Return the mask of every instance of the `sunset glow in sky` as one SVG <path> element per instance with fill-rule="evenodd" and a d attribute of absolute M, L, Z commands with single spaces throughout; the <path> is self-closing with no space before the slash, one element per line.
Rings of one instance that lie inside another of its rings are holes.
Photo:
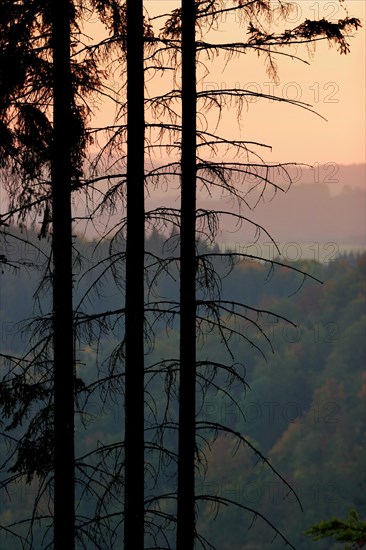
<path fill-rule="evenodd" d="M 366 2 L 362 0 L 294 0 L 295 10 L 279 25 L 272 25 L 272 32 L 279 32 L 299 26 L 305 19 L 316 20 L 324 18 L 335 22 L 348 16 L 360 18 L 362 26 L 349 41 L 351 52 L 347 55 L 341 55 L 334 46 L 330 48 L 326 41 L 318 42 L 315 52 L 309 52 L 305 45 L 287 47 L 282 50 L 288 56 L 276 55 L 279 82 L 275 83 L 267 74 L 265 56 L 258 56 L 254 49 L 227 62 L 224 54 L 208 61 L 206 53 L 199 53 L 197 75 L 197 90 L 218 90 L 222 88 L 246 89 L 305 102 L 313 112 L 286 103 L 253 97 L 243 108 L 239 116 L 234 106 L 223 111 L 220 123 L 216 128 L 217 110 L 213 108 L 208 112 L 202 113 L 202 104 L 198 103 L 198 123 L 202 128 L 230 139 L 238 139 L 270 145 L 273 150 L 260 148 L 254 149 L 268 163 L 302 163 L 314 166 L 313 172 L 305 170 L 299 182 L 329 182 L 331 195 L 339 194 L 343 185 L 349 185 L 364 189 L 365 175 L 364 165 L 343 171 L 341 165 L 366 164 L 365 120 L 366 58 Z M 237 16 L 231 14 L 221 19 L 218 29 L 204 35 L 205 40 L 214 43 L 247 42 L 247 25 L 240 27 Z M 146 85 L 146 97 L 159 96 L 179 85 L 180 70 L 176 72 L 177 83 L 173 83 L 171 76 L 173 72 L 168 70 L 164 76 L 159 72 L 149 71 L 145 73 Z M 159 32 L 166 18 L 157 16 L 170 13 L 181 5 L 179 0 L 145 0 L 145 9 L 153 20 L 155 36 Z M 149 197 L 149 205 L 161 206 L 162 197 L 170 203 L 178 200 L 179 182 L 174 182 L 166 188 L 154 190 Z M 113 123 L 115 106 L 101 103 L 96 125 L 104 126 Z M 96 23 L 89 30 L 95 40 L 104 34 L 100 24 Z M 177 148 L 168 159 L 164 150 L 157 163 L 178 160 Z M 125 76 L 124 69 L 115 78 L 116 92 Z M 363 232 L 364 214 L 357 217 L 358 232 Z M 355 217 L 355 212 L 347 214 L 344 226 L 351 217 Z M 174 107 L 179 111 L 180 105 L 178 100 Z M 146 113 L 146 120 L 151 121 L 150 113 Z M 295 59 L 288 54 L 302 59 Z M 225 160 L 232 160 L 228 155 Z"/>
<path fill-rule="evenodd" d="M 284 49 L 284 51 L 297 55 L 310 63 L 309 65 L 283 56 L 277 56 L 280 84 L 275 86 L 266 73 L 264 57 L 258 57 L 254 51 L 231 61 L 225 69 L 224 57 L 208 65 L 210 73 L 198 82 L 198 90 L 208 87 L 216 89 L 223 84 L 227 87 L 242 87 L 300 100 L 313 106 L 314 110 L 324 117 L 327 121 L 303 109 L 282 103 L 254 99 L 242 113 L 240 120 L 241 134 L 236 131 L 236 114 L 234 108 L 225 114 L 222 124 L 222 130 L 232 132 L 244 139 L 267 143 L 273 147 L 272 153 L 266 153 L 266 161 L 295 161 L 309 163 L 320 163 L 335 162 L 340 164 L 365 163 L 365 90 L 366 42 L 365 38 L 366 4 L 363 0 L 330 1 L 320 0 L 297 0 L 294 11 L 282 28 L 293 28 L 305 19 L 324 18 L 335 21 L 348 15 L 359 18 L 363 26 L 354 38 L 350 38 L 351 54 L 341 56 L 335 47 L 330 48 L 326 42 L 318 44 L 314 56 L 310 57 L 305 47 Z M 211 32 L 210 40 L 217 42 L 245 39 L 246 29 L 241 29 L 231 14 L 221 25 L 221 32 Z M 171 0 L 158 1 L 150 0 L 145 3 L 150 16 L 170 11 L 179 4 Z"/>
<path fill-rule="evenodd" d="M 253 98 L 242 111 L 240 118 L 240 131 L 237 122 L 237 114 L 234 108 L 226 111 L 218 129 L 228 137 L 260 142 L 272 146 L 272 151 L 264 150 L 263 157 L 268 162 L 334 163 L 341 164 L 366 163 L 365 129 L 366 33 L 366 2 L 362 0 L 298 0 L 293 2 L 295 9 L 285 22 L 272 29 L 277 32 L 295 27 L 306 19 L 326 19 L 333 21 L 347 17 L 358 17 L 363 25 L 349 41 L 352 53 L 341 56 L 335 47 L 329 47 L 325 41 L 317 44 L 315 54 L 309 55 L 306 46 L 283 48 L 284 52 L 300 57 L 309 64 L 281 55 L 277 55 L 279 84 L 275 84 L 266 73 L 265 58 L 253 51 L 232 60 L 225 67 L 225 59 L 223 55 L 208 63 L 203 54 L 200 60 L 204 62 L 208 70 L 207 74 L 198 73 L 197 89 L 242 88 L 302 101 L 309 105 L 319 116 L 303 109 L 283 103 Z M 220 31 L 211 31 L 208 39 L 213 42 L 247 41 L 247 28 L 240 27 L 233 13 L 220 21 Z M 145 0 L 145 7 L 150 17 L 168 13 L 179 6 L 178 0 Z M 169 89 L 161 76 L 156 75 L 148 83 L 150 95 L 160 94 Z M 97 123 L 107 124 L 112 122 L 113 114 L 111 108 L 101 105 Z M 205 123 L 214 128 L 217 114 L 212 110 L 207 116 Z M 154 20 L 154 29 L 157 33 L 163 24 L 164 18 Z M 98 35 L 98 28 L 95 24 L 91 34 Z"/>

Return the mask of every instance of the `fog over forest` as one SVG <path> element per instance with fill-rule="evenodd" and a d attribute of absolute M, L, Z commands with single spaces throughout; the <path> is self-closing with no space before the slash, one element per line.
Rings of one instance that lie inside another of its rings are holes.
<path fill-rule="evenodd" d="M 244 184 L 248 190 L 248 208 L 244 215 L 267 230 L 275 242 L 286 246 L 292 243 L 307 245 L 305 254 L 308 259 L 329 260 L 340 252 L 352 250 L 362 251 L 365 247 L 366 201 L 366 164 L 338 165 L 333 161 L 325 165 L 314 164 L 312 168 L 300 166 L 289 167 L 288 174 L 292 181 L 292 185 L 280 174 L 276 174 L 276 182 L 282 189 L 275 194 L 270 185 L 263 197 L 259 197 L 255 185 L 264 174 L 258 173 L 248 177 Z M 273 247 L 269 247 L 270 239 L 264 232 L 258 238 L 252 225 L 244 224 L 239 227 L 227 217 L 222 217 L 220 233 L 216 236 L 216 243 L 220 246 L 241 249 L 251 243 L 256 243 L 260 256 L 273 257 Z M 179 181 L 166 186 L 160 192 L 158 188 L 151 196 L 147 193 L 146 206 L 147 210 L 163 206 L 179 208 Z M 235 211 L 237 205 L 221 196 L 209 197 L 203 189 L 198 192 L 198 208 Z M 97 237 L 97 231 L 89 224 L 85 235 L 88 239 Z M 292 247 L 287 259 L 300 259 L 296 252 L 296 247 Z M 77 233 L 81 233 L 82 224 L 77 228 Z M 119 219 L 120 213 L 116 212 L 115 220 Z M 253 247 L 247 253 L 255 253 Z M 112 227 L 113 218 L 108 221 Z M 324 250 L 322 255 L 318 245 Z M 79 205 L 80 214 L 83 206 Z"/>

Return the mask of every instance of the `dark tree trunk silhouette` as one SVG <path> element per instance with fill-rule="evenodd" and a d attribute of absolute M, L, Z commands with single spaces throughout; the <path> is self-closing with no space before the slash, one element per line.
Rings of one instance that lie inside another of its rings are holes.
<path fill-rule="evenodd" d="M 53 122 L 54 126 L 51 164 L 53 227 L 53 333 L 54 355 L 54 544 L 55 550 L 74 547 L 75 519 L 74 496 L 74 369 L 72 283 L 72 229 L 71 206 L 71 139 L 72 95 L 70 53 L 70 0 L 60 0 L 51 4 L 52 14 L 53 82 L 54 103 Z"/>
<path fill-rule="evenodd" d="M 125 407 L 125 526 L 124 541 L 125 549 L 141 550 L 144 546 L 144 90 L 143 57 L 144 35 L 142 0 L 128 0 L 127 5 L 127 104 L 128 108 L 127 123 L 127 245 L 126 252 L 126 320 Z"/>
<path fill-rule="evenodd" d="M 180 305 L 181 318 L 180 339 L 180 371 L 179 416 L 178 495 L 177 510 L 177 550 L 190 550 L 194 547 L 195 527 L 194 485 L 195 475 L 195 417 L 196 411 L 195 400 L 196 362 L 196 304 L 195 285 L 196 261 L 196 100 L 195 0 L 183 0 L 182 5 L 182 146 L 181 169 L 181 274 Z"/>

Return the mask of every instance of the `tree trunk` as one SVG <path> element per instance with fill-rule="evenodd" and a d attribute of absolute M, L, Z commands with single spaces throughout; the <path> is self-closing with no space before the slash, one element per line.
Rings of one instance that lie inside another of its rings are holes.
<path fill-rule="evenodd" d="M 195 25 L 195 0 L 183 0 L 182 5 L 182 135 L 181 182 L 181 258 L 180 321 L 181 325 L 180 342 L 180 373 L 178 469 L 177 536 L 177 550 L 192 550 L 194 546 L 195 530 L 195 493 L 194 489 L 195 473 L 195 416 L 196 412 L 195 399 L 196 353 L 196 298 L 195 294 L 196 254 L 195 224 L 196 218 L 196 70 Z"/>
<path fill-rule="evenodd" d="M 54 545 L 55 550 L 73 549 L 75 536 L 74 451 L 74 350 L 72 288 L 72 225 L 71 202 L 71 116 L 72 94 L 70 58 L 70 0 L 58 0 L 51 3 L 52 15 L 53 79 L 54 106 L 53 111 L 54 132 L 53 136 L 51 166 L 53 229 L 52 249 L 53 253 L 53 334 L 54 356 Z"/>
<path fill-rule="evenodd" d="M 127 123 L 127 233 L 126 256 L 126 322 L 125 397 L 125 485 L 124 546 L 126 550 L 142 550 L 144 546 L 144 122 L 143 13 L 142 0 L 127 0 L 127 104 L 128 108 Z"/>

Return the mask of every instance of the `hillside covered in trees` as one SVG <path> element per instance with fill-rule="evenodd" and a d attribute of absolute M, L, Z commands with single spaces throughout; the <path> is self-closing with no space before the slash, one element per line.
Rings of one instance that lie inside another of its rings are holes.
<path fill-rule="evenodd" d="M 230 341 L 235 357 L 241 357 L 247 392 L 233 386 L 229 395 L 209 388 L 204 405 L 199 412 L 197 423 L 214 420 L 244 435 L 272 464 L 299 496 L 303 512 L 294 496 L 250 448 L 236 445 L 223 432 L 205 442 L 206 462 L 201 464 L 196 481 L 197 493 L 212 497 L 212 501 L 199 506 L 198 523 L 201 533 L 209 539 L 214 539 L 219 550 L 239 549 L 243 550 L 282 549 L 285 543 L 260 521 L 239 508 L 221 506 L 221 513 L 215 518 L 218 505 L 214 497 L 235 501 L 266 516 L 299 549 L 344 548 L 331 541 L 314 542 L 302 533 L 321 519 L 346 516 L 350 508 L 365 509 L 366 483 L 364 465 L 366 375 L 365 366 L 365 279 L 366 255 L 349 255 L 325 264 L 308 261 L 296 261 L 293 266 L 317 277 L 323 284 L 302 277 L 299 273 L 282 268 L 273 270 L 265 263 L 252 260 L 238 261 L 231 272 L 219 259 L 216 267 L 221 273 L 223 288 L 228 299 L 270 310 L 296 324 L 270 318 L 264 319 L 265 335 L 248 322 L 247 337 L 259 347 L 244 344 L 242 339 Z M 11 355 L 21 352 L 28 343 L 29 330 L 22 333 L 17 323 L 35 314 L 32 298 L 39 283 L 36 265 L 42 262 L 42 254 L 19 242 L 19 248 L 13 245 L 5 250 L 8 260 L 2 264 L 1 283 L 2 290 L 1 319 L 3 352 Z M 84 456 L 96 441 L 105 445 L 121 438 L 123 427 L 123 410 L 111 400 L 103 407 L 103 396 L 93 392 L 83 413 L 85 426 L 76 430 L 77 452 Z M 77 343 L 77 369 L 85 383 L 90 379 L 97 363 L 102 371 L 112 353 L 124 328 L 116 327 L 116 331 L 85 345 L 81 332 Z M 98 244 L 77 239 L 74 247 L 83 251 L 84 263 L 79 266 L 79 283 L 75 289 L 76 303 L 84 296 L 96 273 L 88 269 L 109 254 L 110 243 L 103 241 Z M 10 523 L 20 517 L 33 501 L 35 489 L 32 485 L 15 484 L 10 491 L 1 495 L 0 523 Z M 147 357 L 148 366 L 173 356 L 178 340 L 177 325 L 160 320 L 156 325 L 154 343 Z M 111 282 L 105 284 L 88 301 L 88 314 L 113 307 L 119 291 Z M 225 361 L 225 351 L 217 335 L 203 334 L 198 346 L 198 361 L 204 361 L 209 349 L 219 361 Z M 149 390 L 158 412 L 166 409 L 165 379 L 157 377 Z M 154 290 L 168 300 L 176 297 L 178 289 L 172 274 L 159 279 Z M 162 253 L 170 245 L 157 232 L 147 240 L 146 249 L 153 253 Z M 167 493 L 173 487 L 168 463 L 159 482 Z M 39 306 L 44 312 L 50 307 L 49 296 L 44 290 L 38 294 Z M 40 241 L 30 231 L 28 240 L 47 252 L 47 240 Z M 87 510 L 93 499 L 92 495 L 80 495 L 80 507 Z M 173 451 L 178 447 L 175 435 L 167 434 L 165 444 Z M 171 419 L 177 418 L 178 402 L 174 397 L 169 405 Z M 152 421 L 151 403 L 146 403 L 146 428 Z M 13 547 L 3 533 L 0 547 L 9 550 Z M 28 265 L 18 268 L 17 255 L 28 258 Z M 19 230 L 13 230 L 14 235 L 23 237 Z"/>

